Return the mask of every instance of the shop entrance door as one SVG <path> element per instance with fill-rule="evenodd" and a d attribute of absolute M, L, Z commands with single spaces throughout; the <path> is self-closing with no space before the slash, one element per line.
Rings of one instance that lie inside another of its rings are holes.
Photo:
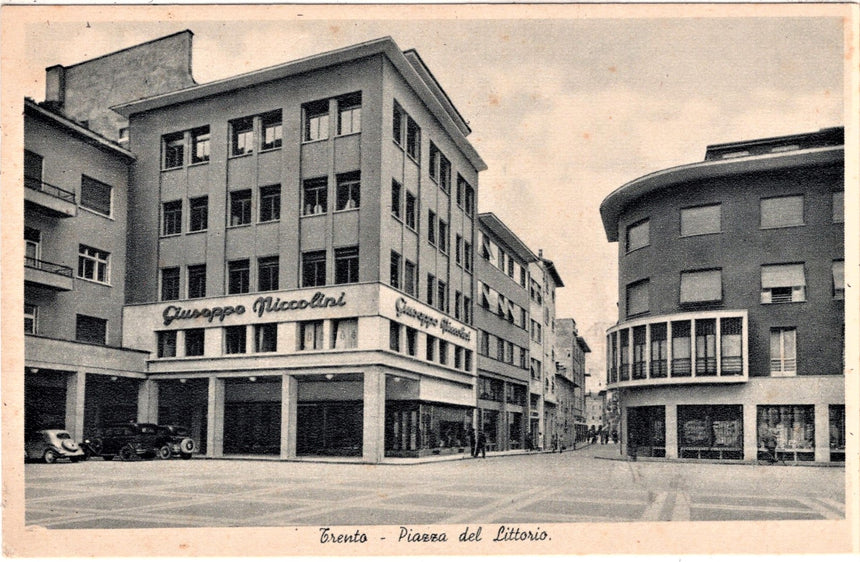
<path fill-rule="evenodd" d="M 665 406 L 649 406 L 645 407 L 627 408 L 627 438 L 628 450 L 640 456 L 655 457 L 665 457 Z"/>
<path fill-rule="evenodd" d="M 332 456 L 361 456 L 363 444 L 363 402 L 335 402 L 299 403 L 297 409 L 297 455 Z"/>
<path fill-rule="evenodd" d="M 224 430 L 223 453 L 228 454 L 280 455 L 281 402 L 234 402 L 225 404 L 224 417 Z"/>

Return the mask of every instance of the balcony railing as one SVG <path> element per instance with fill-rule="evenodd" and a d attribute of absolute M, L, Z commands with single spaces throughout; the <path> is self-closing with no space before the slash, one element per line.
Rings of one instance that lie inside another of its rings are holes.
<path fill-rule="evenodd" d="M 71 267 L 63 265 L 36 259 L 29 257 L 25 257 L 25 261 L 24 263 L 25 267 L 59 275 L 70 278 L 73 278 L 73 271 Z"/>
<path fill-rule="evenodd" d="M 684 312 L 671 315 L 640 318 L 611 328 L 607 331 L 607 382 L 609 387 L 703 383 L 733 383 L 746 381 L 748 377 L 748 326 L 746 310 Z"/>
<path fill-rule="evenodd" d="M 66 190 L 43 181 L 37 178 L 25 177 L 24 182 L 25 187 L 47 194 L 62 200 L 75 204 L 76 202 L 76 197 L 75 193 Z"/>

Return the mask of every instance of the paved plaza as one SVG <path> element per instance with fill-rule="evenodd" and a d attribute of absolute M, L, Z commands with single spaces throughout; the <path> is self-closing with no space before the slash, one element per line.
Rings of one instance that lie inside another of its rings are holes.
<path fill-rule="evenodd" d="M 595 446 L 572 452 L 505 456 L 418 464 L 378 465 L 207 459 L 127 462 L 94 460 L 77 464 L 26 464 L 26 524 L 55 529 L 359 525 L 415 525 L 428 524 L 653 521 L 800 520 L 842 519 L 845 515 L 844 469 L 840 467 L 652 462 L 630 462 L 595 458 L 612 452 L 612 446 Z"/>

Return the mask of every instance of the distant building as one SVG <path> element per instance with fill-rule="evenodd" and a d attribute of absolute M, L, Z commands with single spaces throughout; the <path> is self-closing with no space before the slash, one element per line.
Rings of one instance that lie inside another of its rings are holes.
<path fill-rule="evenodd" d="M 812 133 L 709 146 L 704 161 L 663 170 L 629 182 L 606 197 L 600 208 L 607 239 L 619 243 L 618 322 L 607 333 L 607 385 L 618 397 L 625 448 L 636 447 L 639 455 L 690 458 L 756 459 L 763 454 L 765 437 L 774 437 L 779 457 L 799 461 L 844 460 L 845 428 L 844 385 L 844 162 L 843 129 L 835 128 Z"/>
<path fill-rule="evenodd" d="M 596 393 L 588 392 L 585 397 L 586 407 L 586 424 L 590 430 L 592 428 L 599 430 L 603 427 L 608 427 L 606 411 L 606 392 L 602 390 Z"/>
<path fill-rule="evenodd" d="M 586 354 L 592 352 L 586 341 L 578 332 L 576 322 L 573 318 L 558 318 L 555 323 L 556 357 L 558 362 L 563 368 L 561 376 L 567 379 L 570 384 L 572 396 L 571 413 L 565 416 L 566 424 L 573 429 L 577 442 L 585 439 L 587 429 L 585 395 L 586 379 L 589 376 L 586 369 Z"/>

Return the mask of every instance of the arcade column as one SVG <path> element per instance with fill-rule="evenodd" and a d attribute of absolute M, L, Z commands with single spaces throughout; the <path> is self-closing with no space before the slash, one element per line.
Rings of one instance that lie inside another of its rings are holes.
<path fill-rule="evenodd" d="M 219 457 L 223 456 L 224 412 L 224 403 L 225 395 L 224 380 L 220 379 L 215 376 L 210 376 L 208 390 L 207 429 L 207 457 Z"/>
<path fill-rule="evenodd" d="M 297 396 L 298 383 L 295 377 L 288 375 L 283 375 L 281 387 L 282 393 L 281 430 L 280 459 L 294 459 L 296 456 L 297 422 Z"/>
<path fill-rule="evenodd" d="M 86 387 L 86 373 L 82 371 L 78 371 L 69 375 L 67 379 L 66 404 L 65 413 L 65 427 L 75 441 L 82 441 L 84 437 L 85 393 Z"/>
<path fill-rule="evenodd" d="M 138 406 L 137 421 L 143 423 L 158 423 L 158 386 L 156 381 L 149 379 L 141 381 L 138 391 Z"/>
<path fill-rule="evenodd" d="M 364 374 L 363 405 L 363 458 L 366 462 L 375 463 L 380 463 L 384 459 L 385 405 L 385 374 L 378 368 L 369 368 Z"/>

